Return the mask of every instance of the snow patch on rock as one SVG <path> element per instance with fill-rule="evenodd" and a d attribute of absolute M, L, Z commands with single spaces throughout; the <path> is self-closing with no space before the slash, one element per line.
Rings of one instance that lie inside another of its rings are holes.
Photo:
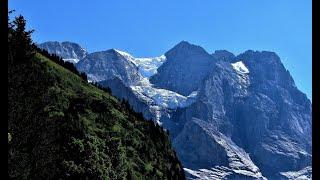
<path fill-rule="evenodd" d="M 209 169 L 202 169 L 194 170 L 186 168 L 184 168 L 185 171 L 188 177 L 186 177 L 190 180 L 202 180 L 217 179 L 215 180 L 222 179 L 226 179 L 227 176 L 232 174 L 232 170 L 229 168 L 222 166 L 216 166 L 216 167 Z"/>
<path fill-rule="evenodd" d="M 69 62 L 70 62 L 75 64 L 79 62 L 79 59 L 73 58 L 66 58 L 62 60 Z"/>
<path fill-rule="evenodd" d="M 237 74 L 238 80 L 239 83 L 245 88 L 249 86 L 250 85 L 249 76 L 248 77 L 249 71 L 248 69 L 242 61 L 239 61 L 235 63 L 231 63 L 232 68 L 234 69 Z"/>
<path fill-rule="evenodd" d="M 242 61 L 239 61 L 235 63 L 231 63 L 232 66 L 234 70 L 238 72 L 238 73 L 245 74 L 249 73 L 249 71 L 247 67 L 246 67 Z"/>
<path fill-rule="evenodd" d="M 293 171 L 283 172 L 279 173 L 284 176 L 290 180 L 311 180 L 312 178 L 312 167 L 310 166 L 308 166 L 298 171 Z"/>

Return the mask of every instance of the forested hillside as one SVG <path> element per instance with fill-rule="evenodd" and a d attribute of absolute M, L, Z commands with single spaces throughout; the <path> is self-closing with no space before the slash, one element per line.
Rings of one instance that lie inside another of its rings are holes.
<path fill-rule="evenodd" d="M 184 174 L 182 166 L 173 150 L 167 133 L 152 121 L 148 121 L 143 118 L 141 113 L 135 113 L 126 101 L 119 101 L 106 90 L 101 89 L 87 82 L 85 76 L 80 74 L 68 64 L 59 63 L 59 58 L 50 55 L 36 48 L 30 37 L 32 32 L 25 30 L 25 21 L 21 15 L 8 24 L 9 28 L 8 40 L 9 44 L 8 59 L 8 142 L 9 146 L 8 153 L 8 174 L 11 179 L 123 179 L 184 179 Z"/>

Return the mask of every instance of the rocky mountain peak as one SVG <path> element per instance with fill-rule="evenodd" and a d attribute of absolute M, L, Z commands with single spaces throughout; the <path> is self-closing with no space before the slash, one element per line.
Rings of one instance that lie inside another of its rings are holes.
<path fill-rule="evenodd" d="M 182 41 L 176 45 L 171 49 L 167 52 L 166 51 L 165 56 L 169 57 L 170 56 L 176 56 L 181 57 L 192 54 L 208 54 L 202 47 L 195 45 L 192 44 L 186 41 Z"/>
<path fill-rule="evenodd" d="M 151 76 L 150 81 L 152 83 L 158 87 L 166 89 L 177 92 L 182 95 L 187 96 L 194 91 L 198 89 L 199 85 L 204 78 L 215 63 L 215 59 L 201 47 L 196 45 L 193 45 L 185 41 L 182 41 L 166 53 L 165 54 L 167 60 L 158 68 L 157 74 Z"/>
<path fill-rule="evenodd" d="M 294 81 L 289 72 L 284 66 L 281 61 L 279 56 L 274 52 L 266 51 L 258 51 L 248 50 L 234 58 L 234 61 L 241 61 L 248 66 L 248 69 L 250 69 L 252 82 L 256 84 L 263 84 L 267 83 L 276 84 L 283 87 L 295 87 L 295 85 Z"/>

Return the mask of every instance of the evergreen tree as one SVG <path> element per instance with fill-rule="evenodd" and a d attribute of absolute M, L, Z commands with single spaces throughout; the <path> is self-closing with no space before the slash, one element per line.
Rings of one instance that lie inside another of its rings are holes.
<path fill-rule="evenodd" d="M 26 21 L 22 15 L 18 15 L 13 22 L 8 21 L 8 35 L 9 53 L 11 53 L 9 56 L 13 61 L 22 62 L 29 59 L 34 56 L 35 52 L 31 38 L 31 34 L 35 31 L 34 30 L 26 31 Z M 12 14 L 12 11 L 8 12 Z"/>

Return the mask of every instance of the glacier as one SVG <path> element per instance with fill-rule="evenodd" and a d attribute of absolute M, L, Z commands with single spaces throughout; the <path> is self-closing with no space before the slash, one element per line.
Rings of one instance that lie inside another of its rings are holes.
<path fill-rule="evenodd" d="M 129 61 L 136 65 L 143 78 L 141 81 L 135 83 L 130 85 L 130 88 L 141 98 L 152 100 L 151 104 L 155 104 L 163 108 L 175 109 L 178 107 L 185 107 L 189 105 L 195 101 L 197 93 L 197 91 L 192 92 L 189 96 L 184 96 L 180 94 L 166 89 L 158 88 L 154 87 L 154 85 L 150 83 L 149 78 L 153 75 L 157 73 L 157 70 L 166 60 L 165 54 L 158 57 L 144 58 L 135 58 L 130 54 L 121 50 L 115 49 L 116 51 Z"/>
<path fill-rule="evenodd" d="M 115 49 L 117 52 L 127 59 L 133 63 L 139 68 L 139 72 L 145 77 L 148 78 L 157 73 L 157 70 L 166 60 L 165 54 L 158 57 L 144 58 L 136 58 L 134 57 L 130 54 L 126 52 L 116 49 Z"/>

